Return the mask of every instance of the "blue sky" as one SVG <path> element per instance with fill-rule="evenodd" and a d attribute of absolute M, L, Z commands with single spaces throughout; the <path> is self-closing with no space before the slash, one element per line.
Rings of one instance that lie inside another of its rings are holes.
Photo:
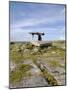
<path fill-rule="evenodd" d="M 10 41 L 28 41 L 32 40 L 32 36 L 28 33 L 31 32 L 44 32 L 45 34 L 46 35 L 42 36 L 43 40 L 65 40 L 65 6 L 63 5 L 47 4 L 29 3 L 19 2 L 15 2 L 11 1 L 10 4 Z M 37 40 L 37 36 L 35 36 L 33 40 Z"/>

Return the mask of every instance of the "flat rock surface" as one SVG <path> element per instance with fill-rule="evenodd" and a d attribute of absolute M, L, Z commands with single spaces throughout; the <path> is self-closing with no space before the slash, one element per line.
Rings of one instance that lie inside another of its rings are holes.
<path fill-rule="evenodd" d="M 28 87 L 32 87 L 45 86 L 51 86 L 48 82 L 46 78 L 47 77 L 44 77 L 42 72 L 39 67 L 35 62 L 37 62 L 40 66 L 41 68 L 45 67 L 50 75 L 51 75 L 55 78 L 58 83 L 58 85 L 65 85 L 66 83 L 65 78 L 66 76 L 65 63 L 66 65 L 65 60 L 65 49 L 61 48 L 60 47 L 60 46 L 63 47 L 65 47 L 65 46 L 64 42 L 60 43 L 62 42 L 54 42 L 55 46 L 47 47 L 49 48 L 43 47 L 43 48 L 32 46 L 32 44 L 28 43 L 27 43 L 23 42 L 25 43 L 15 43 L 9 46 L 11 47 L 10 54 L 11 58 L 10 56 L 10 72 L 14 73 L 13 72 L 13 71 L 19 69 L 18 67 L 20 67 L 20 65 L 26 65 L 27 65 L 27 66 L 25 66 L 24 70 L 26 70 L 21 74 L 24 74 L 25 71 L 27 72 L 25 76 L 20 79 L 20 81 L 17 82 L 13 80 L 13 82 L 11 82 L 10 83 L 10 88 Z M 14 77 L 12 76 L 10 77 L 10 81 L 11 81 L 11 78 L 17 80 L 18 77 L 20 78 L 20 76 L 18 76 Z M 29 70 L 27 70 L 29 68 L 27 68 L 28 64 L 30 66 L 31 66 Z M 27 74 L 29 73 L 30 75 Z M 11 75 L 11 73 L 9 74 Z M 62 45 L 64 46 L 62 46 L 61 45 Z"/>

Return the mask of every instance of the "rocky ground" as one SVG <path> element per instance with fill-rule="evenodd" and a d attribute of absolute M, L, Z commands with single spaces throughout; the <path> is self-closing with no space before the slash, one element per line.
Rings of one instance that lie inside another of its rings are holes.
<path fill-rule="evenodd" d="M 55 41 L 57 42 L 52 42 L 52 46 L 47 47 L 43 46 L 45 47 L 37 47 L 32 45 L 31 43 L 27 42 L 17 42 L 19 43 L 14 42 L 10 43 L 10 70 L 9 74 L 10 84 L 10 88 L 14 88 L 27 87 L 33 87 L 46 86 L 50 86 L 65 85 L 66 82 L 65 81 L 66 72 L 65 67 L 66 67 L 65 56 L 65 42 L 63 41 Z"/>

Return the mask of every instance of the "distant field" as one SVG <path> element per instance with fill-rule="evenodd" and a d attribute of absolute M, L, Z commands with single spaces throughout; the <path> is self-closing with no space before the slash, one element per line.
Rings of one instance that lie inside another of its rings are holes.
<path fill-rule="evenodd" d="M 65 85 L 65 77 L 66 73 L 65 66 L 66 68 L 65 57 L 65 49 L 66 51 L 65 45 L 65 41 L 55 41 L 53 42 L 52 40 L 52 46 L 46 47 L 38 47 L 33 45 L 29 42 L 10 42 L 10 55 L 9 53 L 10 59 L 10 71 L 9 73 L 10 77 L 9 75 L 10 81 L 10 88 L 26 87 L 30 87 L 43 86 L 50 86 Z"/>

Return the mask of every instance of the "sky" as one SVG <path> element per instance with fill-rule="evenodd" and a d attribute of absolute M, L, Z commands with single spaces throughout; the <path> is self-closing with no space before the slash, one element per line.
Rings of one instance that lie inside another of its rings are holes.
<path fill-rule="evenodd" d="M 19 2 L 10 1 L 9 7 L 10 11 L 10 41 L 26 41 L 37 40 L 37 36 L 36 34 L 34 38 L 32 38 L 32 36 L 28 33 L 31 32 L 44 32 L 45 34 L 46 35 L 42 36 L 42 38 L 44 41 L 47 40 L 51 41 L 56 40 L 65 40 L 65 5 L 47 4 L 35 3 Z"/>

